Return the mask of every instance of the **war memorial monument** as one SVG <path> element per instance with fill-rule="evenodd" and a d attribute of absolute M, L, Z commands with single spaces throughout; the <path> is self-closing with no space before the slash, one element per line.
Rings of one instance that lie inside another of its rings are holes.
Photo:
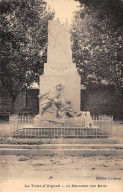
<path fill-rule="evenodd" d="M 44 74 L 40 75 L 39 82 L 39 114 L 33 117 L 21 115 L 16 115 L 10 116 L 10 125 L 12 125 L 12 133 L 9 137 L 20 138 L 70 138 L 101 137 L 107 137 L 111 134 L 113 118 L 106 116 L 96 118 L 92 117 L 89 111 L 81 111 L 81 80 L 80 76 L 77 71 L 76 64 L 72 60 L 72 53 L 70 36 L 69 29 L 67 25 L 60 24 L 60 21 L 48 20 L 48 40 L 47 61 L 44 65 Z"/>
<path fill-rule="evenodd" d="M 48 23 L 48 47 L 47 62 L 44 66 L 44 74 L 40 76 L 40 83 L 39 106 L 39 115 L 36 116 L 34 120 L 36 126 L 44 126 L 48 127 L 52 126 L 59 127 L 93 127 L 93 122 L 89 112 L 84 112 L 80 111 L 81 81 L 79 74 L 77 73 L 76 64 L 72 62 L 72 54 L 70 36 L 68 26 L 62 25 L 59 22 L 50 20 Z"/>

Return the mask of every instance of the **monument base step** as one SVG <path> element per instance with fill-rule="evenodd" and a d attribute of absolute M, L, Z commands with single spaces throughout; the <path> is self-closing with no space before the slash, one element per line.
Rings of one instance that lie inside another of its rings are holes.
<path fill-rule="evenodd" d="M 71 127 L 37 127 L 27 127 L 29 128 L 24 128 L 16 130 L 14 133 L 12 133 L 11 137 L 19 139 L 21 138 L 25 139 L 30 138 L 28 139 L 37 138 L 71 138 L 107 138 L 111 135 L 107 132 L 103 131 L 103 132 L 99 129 L 95 127 L 91 128 Z"/>
<path fill-rule="evenodd" d="M 88 144 L 90 145 L 84 144 L 65 144 L 61 145 L 57 144 L 43 144 L 39 146 L 40 145 L 21 145 L 1 144 L 0 147 L 0 155 L 46 155 L 71 155 L 75 156 L 88 155 L 93 155 L 97 156 L 102 155 L 123 155 L 123 145 L 119 144 L 109 144 L 105 145 L 101 144 Z"/>
<path fill-rule="evenodd" d="M 110 144 L 108 145 L 113 144 L 119 144 L 119 143 L 116 139 L 112 138 L 86 138 L 88 139 L 84 138 L 58 138 L 60 139 L 56 138 L 29 138 L 31 139 L 27 138 L 14 138 L 11 137 L 7 138 L 8 139 L 2 141 L 1 143 L 6 144 L 14 144 L 21 145 L 25 144 L 32 145 L 36 145 L 49 144 L 49 145 L 53 144 L 57 144 L 61 145 L 66 144 L 72 144 L 70 145 L 77 144 L 87 144 L 85 145 L 91 144 L 95 145 L 96 144 Z"/>

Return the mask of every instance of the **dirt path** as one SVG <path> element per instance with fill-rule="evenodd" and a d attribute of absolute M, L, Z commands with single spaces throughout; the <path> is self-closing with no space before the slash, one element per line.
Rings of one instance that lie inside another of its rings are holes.
<path fill-rule="evenodd" d="M 86 185 L 90 184 L 103 185 L 108 185 L 106 186 L 98 189 L 107 191 L 109 186 L 114 183 L 115 190 L 118 184 L 121 191 L 122 187 L 123 179 L 123 157 L 113 156 L 99 156 L 101 157 L 93 156 L 84 156 L 80 157 L 68 156 L 59 155 L 47 156 L 46 155 L 40 156 L 32 156 L 0 156 L 0 178 L 3 190 L 7 190 L 8 188 L 12 188 L 12 186 L 15 190 L 17 186 L 22 189 L 26 191 L 35 189 L 41 191 L 46 189 L 46 187 L 32 187 L 31 188 L 31 184 L 40 185 L 45 185 L 49 184 L 56 185 L 67 185 Z M 87 190 L 87 187 L 74 187 L 71 189 L 82 190 Z M 57 187 L 51 188 L 50 186 L 50 190 L 57 190 Z M 98 178 L 103 177 L 103 180 Z M 63 189 L 63 186 L 58 190 Z M 29 185 L 30 187 L 25 187 Z"/>

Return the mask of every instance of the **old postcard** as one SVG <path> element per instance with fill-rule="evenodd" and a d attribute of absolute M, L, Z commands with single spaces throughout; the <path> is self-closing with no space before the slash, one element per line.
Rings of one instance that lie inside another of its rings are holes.
<path fill-rule="evenodd" d="M 0 100 L 0 192 L 50 192 L 54 191 L 61 192 L 123 192 L 123 98 L 122 67 L 122 52 L 123 38 L 122 34 L 123 26 L 122 18 L 123 14 L 123 0 L 118 0 L 25 0 L 0 0 L 1 18 L 1 79 L 0 83 L 1 87 Z"/>

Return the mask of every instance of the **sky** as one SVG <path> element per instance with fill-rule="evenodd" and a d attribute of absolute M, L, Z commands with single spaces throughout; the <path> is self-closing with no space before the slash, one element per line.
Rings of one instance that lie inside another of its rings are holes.
<path fill-rule="evenodd" d="M 72 18 L 73 12 L 78 9 L 79 9 L 79 5 L 80 5 L 78 1 L 70 0 L 45 0 L 47 3 L 49 7 L 50 5 L 51 11 L 53 8 L 55 12 L 55 16 L 54 20 L 56 20 L 58 17 L 61 23 L 62 23 L 66 22 L 66 18 L 67 20 L 70 25 Z"/>

